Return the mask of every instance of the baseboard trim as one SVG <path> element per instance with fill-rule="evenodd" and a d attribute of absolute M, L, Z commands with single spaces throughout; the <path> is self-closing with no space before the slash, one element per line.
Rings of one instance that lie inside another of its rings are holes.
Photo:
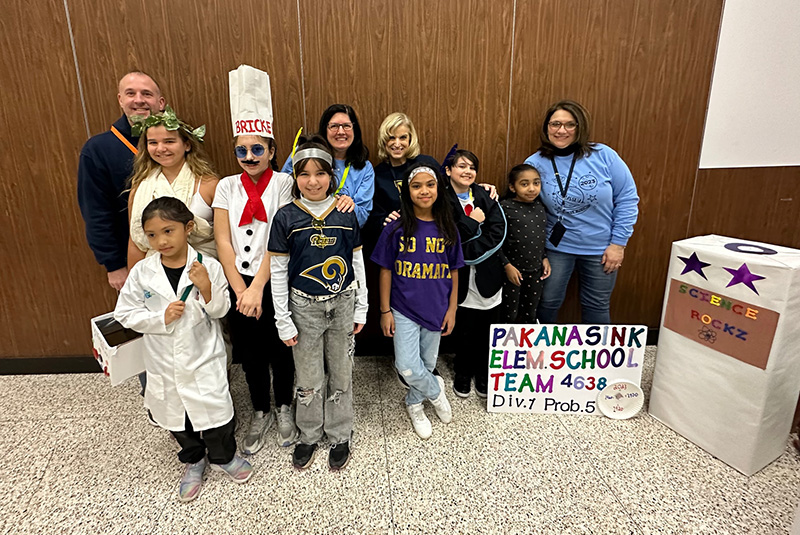
<path fill-rule="evenodd" d="M 39 374 L 59 374 L 82 373 L 100 373 L 101 369 L 96 360 L 90 356 L 72 356 L 68 357 L 50 357 L 16 358 L 0 358 L 0 375 Z"/>

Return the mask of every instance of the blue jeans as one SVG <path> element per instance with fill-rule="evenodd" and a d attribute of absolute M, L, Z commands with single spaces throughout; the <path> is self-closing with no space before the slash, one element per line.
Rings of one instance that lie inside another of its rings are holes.
<path fill-rule="evenodd" d="M 354 326 L 355 290 L 346 290 L 336 297 L 325 301 L 314 301 L 290 291 L 289 306 L 293 321 L 298 331 L 297 344 L 292 347 L 295 367 L 296 387 L 296 424 L 300 431 L 300 444 L 317 444 L 326 434 L 331 445 L 350 441 L 353 427 L 352 373 L 353 361 L 349 351 L 349 342 Z"/>
<path fill-rule="evenodd" d="M 409 386 L 409 390 L 406 396 L 406 404 L 411 405 L 420 403 L 427 399 L 436 399 L 439 395 L 441 390 L 438 382 L 432 373 L 437 361 L 441 333 L 427 330 L 403 315 L 396 310 L 392 309 L 395 325 L 395 331 L 393 339 L 395 351 L 395 366 L 398 372 L 405 380 Z"/>
<path fill-rule="evenodd" d="M 601 263 L 602 255 L 576 255 L 548 250 L 547 257 L 551 266 L 551 276 L 545 280 L 541 299 L 538 306 L 537 317 L 540 322 L 547 324 L 557 323 L 558 312 L 564 300 L 568 284 L 573 272 L 577 266 L 579 284 L 579 294 L 581 306 L 581 323 L 586 324 L 610 324 L 609 304 L 617 275 L 616 271 L 606 274 Z"/>

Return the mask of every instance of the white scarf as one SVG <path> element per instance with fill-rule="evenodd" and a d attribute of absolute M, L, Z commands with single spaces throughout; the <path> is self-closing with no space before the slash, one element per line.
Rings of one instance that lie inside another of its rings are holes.
<path fill-rule="evenodd" d="M 194 194 L 195 186 L 197 180 L 186 161 L 175 179 L 171 185 L 160 168 L 156 170 L 138 185 L 131 209 L 130 228 L 130 236 L 135 245 L 148 256 L 156 252 L 151 249 L 142 227 L 141 216 L 146 206 L 154 199 L 167 196 L 179 199 L 188 207 Z M 212 226 L 204 219 L 195 214 L 194 219 L 195 226 L 190 235 L 188 241 L 194 248 L 203 254 L 217 259 L 217 255 Z"/>

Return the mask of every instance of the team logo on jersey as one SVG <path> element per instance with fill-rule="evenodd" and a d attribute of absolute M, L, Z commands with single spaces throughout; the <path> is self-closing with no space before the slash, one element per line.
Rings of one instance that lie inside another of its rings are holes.
<path fill-rule="evenodd" d="M 339 256 L 334 256 L 329 258 L 324 262 L 310 267 L 302 272 L 301 276 L 316 281 L 330 292 L 337 293 L 342 290 L 342 286 L 347 276 L 348 272 L 347 264 L 343 258 Z"/>
<path fill-rule="evenodd" d="M 337 239 L 336 237 L 329 237 L 324 234 L 325 221 L 317 218 L 312 218 L 312 226 L 318 233 L 311 236 L 310 239 L 310 244 L 315 247 L 322 249 L 328 246 L 332 246 L 336 243 Z"/>
<path fill-rule="evenodd" d="M 145 299 L 149 299 L 152 295 L 148 290 L 144 290 L 144 297 Z"/>
<path fill-rule="evenodd" d="M 331 237 L 327 236 L 320 232 L 320 234 L 315 234 L 310 237 L 310 244 L 315 247 L 322 249 L 328 246 L 332 246 L 336 243 L 337 239 L 336 237 Z"/>

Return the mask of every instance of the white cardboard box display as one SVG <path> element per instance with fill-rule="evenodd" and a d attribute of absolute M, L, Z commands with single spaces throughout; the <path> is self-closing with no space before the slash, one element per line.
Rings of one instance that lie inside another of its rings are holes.
<path fill-rule="evenodd" d="M 649 409 L 651 415 L 718 458 L 746 475 L 753 475 L 784 452 L 800 390 L 800 356 L 796 350 L 800 337 L 800 250 L 714 235 L 709 235 L 673 242 L 660 328 L 657 356 Z"/>
<path fill-rule="evenodd" d="M 113 317 L 113 312 L 105 314 L 91 319 L 93 350 L 94 356 L 104 372 L 110 379 L 112 386 L 117 386 L 129 378 L 139 374 L 145 370 L 142 352 L 143 344 L 143 338 L 140 337 L 117 346 L 109 346 L 96 323 Z"/>

